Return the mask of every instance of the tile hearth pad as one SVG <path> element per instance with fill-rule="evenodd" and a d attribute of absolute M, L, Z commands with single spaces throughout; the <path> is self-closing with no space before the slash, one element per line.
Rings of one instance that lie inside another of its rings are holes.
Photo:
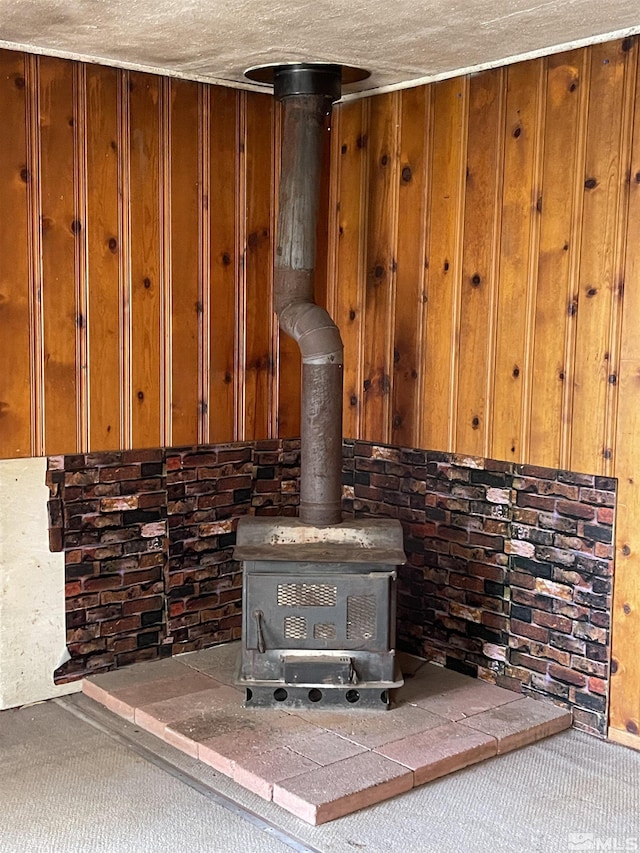
<path fill-rule="evenodd" d="M 84 679 L 82 692 L 108 709 L 212 767 L 267 800 L 272 800 L 307 823 L 318 824 L 338 818 L 480 761 L 526 745 L 570 727 L 572 713 L 545 701 L 537 701 L 406 655 L 398 654 L 406 684 L 396 692 L 390 711 L 344 710 L 269 710 L 241 707 L 245 692 L 233 686 L 234 669 L 240 643 L 233 643 L 164 660 L 139 664 Z"/>

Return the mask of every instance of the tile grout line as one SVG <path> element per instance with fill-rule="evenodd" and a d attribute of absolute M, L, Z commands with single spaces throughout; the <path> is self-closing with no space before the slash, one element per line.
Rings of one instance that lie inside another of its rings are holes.
<path fill-rule="evenodd" d="M 232 799 L 201 782 L 196 778 L 141 744 L 117 731 L 107 723 L 99 720 L 88 712 L 76 706 L 66 696 L 51 700 L 57 705 L 77 718 L 105 734 L 117 743 L 134 752 L 146 761 L 194 790 L 215 804 L 236 815 L 250 824 L 299 853 L 324 853 L 319 848 L 313 847 L 295 838 L 255 812 L 244 807 Z"/>

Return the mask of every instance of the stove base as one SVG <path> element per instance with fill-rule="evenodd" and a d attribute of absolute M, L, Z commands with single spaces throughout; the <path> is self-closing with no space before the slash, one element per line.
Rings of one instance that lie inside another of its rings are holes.
<path fill-rule="evenodd" d="M 385 686 L 369 687 L 347 687 L 307 686 L 286 684 L 274 688 L 272 684 L 268 686 L 257 686 L 245 687 L 245 700 L 242 707 L 248 708 L 307 709 L 330 708 L 388 710 L 390 701 L 389 688 Z"/>
<path fill-rule="evenodd" d="M 310 709 L 308 710 L 325 708 L 338 709 L 388 710 L 390 705 L 390 690 L 400 688 L 404 683 L 401 671 L 396 664 L 393 681 L 365 682 L 347 684 L 313 683 L 302 684 L 283 681 L 262 681 L 246 679 L 239 675 L 235 678 L 235 684 L 245 691 L 244 708 Z"/>

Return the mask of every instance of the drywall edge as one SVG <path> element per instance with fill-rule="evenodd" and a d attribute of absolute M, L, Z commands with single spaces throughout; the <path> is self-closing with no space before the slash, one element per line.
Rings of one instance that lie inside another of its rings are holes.
<path fill-rule="evenodd" d="M 10 460 L 0 460 L 0 710 L 32 703 L 78 691 L 81 683 L 54 685 L 53 672 L 66 657 L 65 626 L 65 569 L 63 553 L 52 553 L 49 549 L 47 503 L 49 491 L 45 483 L 46 457 Z"/>

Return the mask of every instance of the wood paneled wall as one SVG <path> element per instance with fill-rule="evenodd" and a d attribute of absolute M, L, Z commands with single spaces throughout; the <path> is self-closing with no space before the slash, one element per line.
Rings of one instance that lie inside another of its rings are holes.
<path fill-rule="evenodd" d="M 329 305 L 343 333 L 346 348 L 344 432 L 347 436 L 619 477 L 611 735 L 640 745 L 640 667 L 636 650 L 640 627 L 640 340 L 640 88 L 637 41 L 631 38 L 347 104 L 338 109 L 333 124 Z"/>
<path fill-rule="evenodd" d="M 320 273 L 328 272 L 326 288 L 318 289 L 342 329 L 346 350 L 344 435 L 619 477 L 611 725 L 614 738 L 640 745 L 640 670 L 635 642 L 640 633 L 640 293 L 640 95 L 637 41 L 628 39 L 343 105 L 334 111 L 326 205 L 329 227 L 321 236 Z M 299 359 L 295 345 L 279 337 L 271 309 L 273 234 L 279 114 L 270 97 L 44 57 L 0 52 L 0 457 L 297 435 L 299 428 Z"/>
<path fill-rule="evenodd" d="M 278 389 L 298 386 L 299 362 L 296 350 L 286 344 L 282 370 L 275 372 L 280 346 L 271 310 L 272 237 L 277 159 L 273 140 L 279 119 L 271 97 L 68 61 L 4 51 L 0 53 L 0 389 L 0 457 L 9 457 L 269 437 L 278 432 Z M 299 433 L 298 407 L 290 406 L 281 428 L 288 435 Z"/>

